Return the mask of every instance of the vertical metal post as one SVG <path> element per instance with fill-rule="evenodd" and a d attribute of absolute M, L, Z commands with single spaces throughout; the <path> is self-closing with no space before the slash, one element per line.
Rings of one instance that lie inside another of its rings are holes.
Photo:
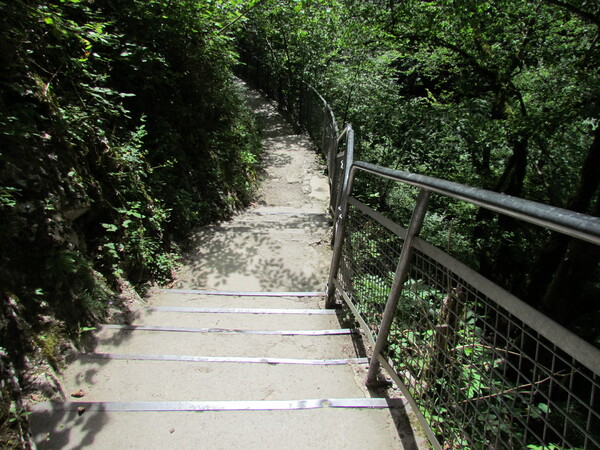
<path fill-rule="evenodd" d="M 321 148 L 327 159 L 328 164 L 330 164 L 330 161 L 328 157 L 328 153 L 327 133 L 328 129 L 327 122 L 327 110 L 325 106 L 323 106 L 323 115 L 322 136 L 322 144 Z"/>
<path fill-rule="evenodd" d="M 352 189 L 355 170 L 352 165 L 353 161 L 354 133 L 350 125 L 348 124 L 346 152 L 344 163 L 343 181 L 341 185 L 341 199 L 337 208 L 333 212 L 339 214 L 334 223 L 334 246 L 332 259 L 327 286 L 327 293 L 326 308 L 334 307 L 334 295 L 335 289 L 333 281 L 338 272 L 341 255 L 348 208 L 348 198 Z"/>
<path fill-rule="evenodd" d="M 421 189 L 414 209 L 412 215 L 395 273 L 394 280 L 389 294 L 376 342 L 374 347 L 366 382 L 367 385 L 376 385 L 380 364 L 378 358 L 388 338 L 393 319 L 408 271 L 409 266 L 413 251 L 413 243 L 421 228 L 425 215 L 430 192 L 425 189 Z"/>
<path fill-rule="evenodd" d="M 328 138 L 328 158 L 329 165 L 328 169 L 330 193 L 329 198 L 329 209 L 332 215 L 334 227 L 336 223 L 338 213 L 336 209 L 335 202 L 337 195 L 337 188 L 336 184 L 337 174 L 339 169 L 336 155 L 332 149 L 337 147 L 337 139 L 335 139 L 330 135 Z M 332 242 L 335 237 L 335 233 L 333 233 Z"/>
<path fill-rule="evenodd" d="M 353 185 L 353 176 L 351 175 L 347 186 L 348 194 L 344 193 L 338 210 L 339 214 L 334 224 L 334 240 L 335 238 L 332 258 L 327 286 L 326 308 L 330 308 L 334 306 L 335 302 L 334 297 L 335 290 L 334 281 L 338 271 L 340 263 L 343 243 L 345 231 L 346 219 L 348 208 L 348 197 Z"/>

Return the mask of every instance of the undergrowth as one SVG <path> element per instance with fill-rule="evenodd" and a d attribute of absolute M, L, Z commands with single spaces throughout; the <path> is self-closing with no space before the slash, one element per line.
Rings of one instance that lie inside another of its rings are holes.
<path fill-rule="evenodd" d="M 226 217 L 252 200 L 261 148 L 257 128 L 233 83 L 231 68 L 237 62 L 229 39 L 217 33 L 225 13 L 211 4 L 184 0 L 175 2 L 100 0 L 0 1 L 0 173 L 0 349 L 3 355 L 1 412 L 2 447 L 27 446 L 25 412 L 19 402 L 24 376 L 38 360 L 60 369 L 69 340 L 76 346 L 83 330 L 90 329 L 123 306 L 122 285 L 143 292 L 150 284 L 169 281 L 177 264 L 178 244 L 196 226 Z"/>

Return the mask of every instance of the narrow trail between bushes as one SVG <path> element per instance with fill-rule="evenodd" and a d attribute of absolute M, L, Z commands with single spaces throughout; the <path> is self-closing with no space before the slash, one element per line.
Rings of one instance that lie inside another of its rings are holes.
<path fill-rule="evenodd" d="M 324 309 L 324 293 L 330 258 L 330 219 L 326 213 L 329 191 L 324 169 L 306 136 L 297 134 L 270 103 L 240 83 L 262 126 L 265 150 L 264 177 L 256 203 L 229 221 L 201 228 L 193 235 L 193 250 L 186 254 L 176 280 L 169 289 L 156 290 L 143 304 L 134 304 L 126 323 L 102 325 L 93 335 L 89 352 L 78 355 L 62 375 L 64 398 L 36 405 L 31 416 L 34 438 L 39 449 L 204 448 L 255 448 L 394 449 L 423 447 L 424 439 L 415 435 L 408 421 L 406 401 L 367 390 L 363 384 L 367 363 L 357 330 L 340 325 L 341 312 Z"/>

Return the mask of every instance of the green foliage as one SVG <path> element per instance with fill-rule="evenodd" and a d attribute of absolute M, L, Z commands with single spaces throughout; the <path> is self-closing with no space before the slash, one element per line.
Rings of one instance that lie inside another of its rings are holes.
<path fill-rule="evenodd" d="M 0 190 L 0 207 L 15 207 L 17 203 L 16 199 L 14 195 L 19 190 L 12 187 L 2 187 Z"/>
<path fill-rule="evenodd" d="M 333 0 L 313 2 L 280 2 L 255 9 L 238 32 L 238 43 L 247 62 L 259 61 L 277 75 L 282 91 L 303 79 L 316 86 L 334 108 L 340 122 L 351 122 L 356 132 L 355 158 L 388 167 L 429 175 L 595 215 L 599 214 L 600 175 L 598 158 L 600 109 L 598 105 L 600 53 L 597 44 L 599 10 L 590 2 L 512 1 L 468 3 L 463 1 L 397 2 Z M 568 248 L 556 237 L 480 210 L 433 197 L 423 235 L 501 285 L 572 329 L 579 329 L 582 318 L 597 310 L 599 251 L 571 258 L 577 266 L 566 275 L 561 266 Z M 370 180 L 361 173 L 355 183 L 355 194 L 403 224 L 408 220 L 405 208 L 411 197 L 387 181 Z M 568 285 L 584 285 L 574 298 Z M 550 281 L 560 277 L 562 287 Z"/>
<path fill-rule="evenodd" d="M 17 239 L 5 244 L 6 263 L 27 241 L 49 249 L 38 257 L 48 270 L 46 280 L 38 280 L 38 286 L 98 268 L 110 277 L 129 277 L 136 283 L 169 277 L 175 261 L 170 235 L 183 236 L 191 227 L 224 216 L 251 199 L 260 147 L 252 117 L 242 104 L 231 80 L 230 68 L 235 59 L 229 37 L 217 33 L 221 23 L 237 15 L 242 5 L 225 2 L 210 5 L 189 1 L 167 2 L 56 1 L 40 4 L 32 0 L 1 4 L 3 35 L 12 38 L 2 42 L 2 61 L 7 69 L 2 80 L 2 98 L 0 102 L 0 135 L 3 141 L 0 207 L 10 213 L 0 226 L 3 239 Z M 12 290 L 20 291 L 26 282 L 3 272 Z M 23 228 L 26 223 L 38 233 L 29 237 Z"/>
<path fill-rule="evenodd" d="M 82 331 L 105 317 L 115 300 L 115 291 L 125 278 L 140 290 L 149 283 L 169 280 L 177 260 L 177 241 L 186 237 L 192 227 L 228 216 L 252 199 L 261 151 L 258 130 L 237 89 L 230 69 L 238 59 L 231 38 L 218 30 L 237 17 L 246 4 L 236 1 L 200 2 L 189 0 L 126 1 L 122 0 L 18 0 L 0 3 L 0 144 L 0 294 L 5 298 L 19 297 L 19 321 L 0 337 L 0 346 L 10 341 L 14 359 L 38 345 L 50 360 L 55 357 L 59 342 L 67 335 L 77 340 Z M 65 334 L 49 332 L 40 321 L 44 315 L 60 322 Z M 0 310 L 3 323 L 7 312 Z"/>

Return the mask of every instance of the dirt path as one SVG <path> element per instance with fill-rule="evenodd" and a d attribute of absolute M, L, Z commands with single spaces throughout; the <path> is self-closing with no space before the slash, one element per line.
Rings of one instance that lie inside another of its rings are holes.
<path fill-rule="evenodd" d="M 256 204 L 232 220 L 200 229 L 194 236 L 194 250 L 185 257 L 174 289 L 160 291 L 134 309 L 131 324 L 102 326 L 95 335 L 94 351 L 79 356 L 62 375 L 65 393 L 78 393 L 82 398 L 64 398 L 65 402 L 42 404 L 32 414 L 34 438 L 40 448 L 223 448 L 286 448 L 363 449 L 416 448 L 415 437 L 403 414 L 403 398 L 394 403 L 398 408 L 390 411 L 387 399 L 377 398 L 363 386 L 367 359 L 356 351 L 355 330 L 341 328 L 335 310 L 324 310 L 324 292 L 330 258 L 329 239 L 330 229 L 326 212 L 328 196 L 327 180 L 309 141 L 304 136 L 296 134 L 269 103 L 250 90 L 249 101 L 263 123 L 266 158 L 265 178 Z"/>

